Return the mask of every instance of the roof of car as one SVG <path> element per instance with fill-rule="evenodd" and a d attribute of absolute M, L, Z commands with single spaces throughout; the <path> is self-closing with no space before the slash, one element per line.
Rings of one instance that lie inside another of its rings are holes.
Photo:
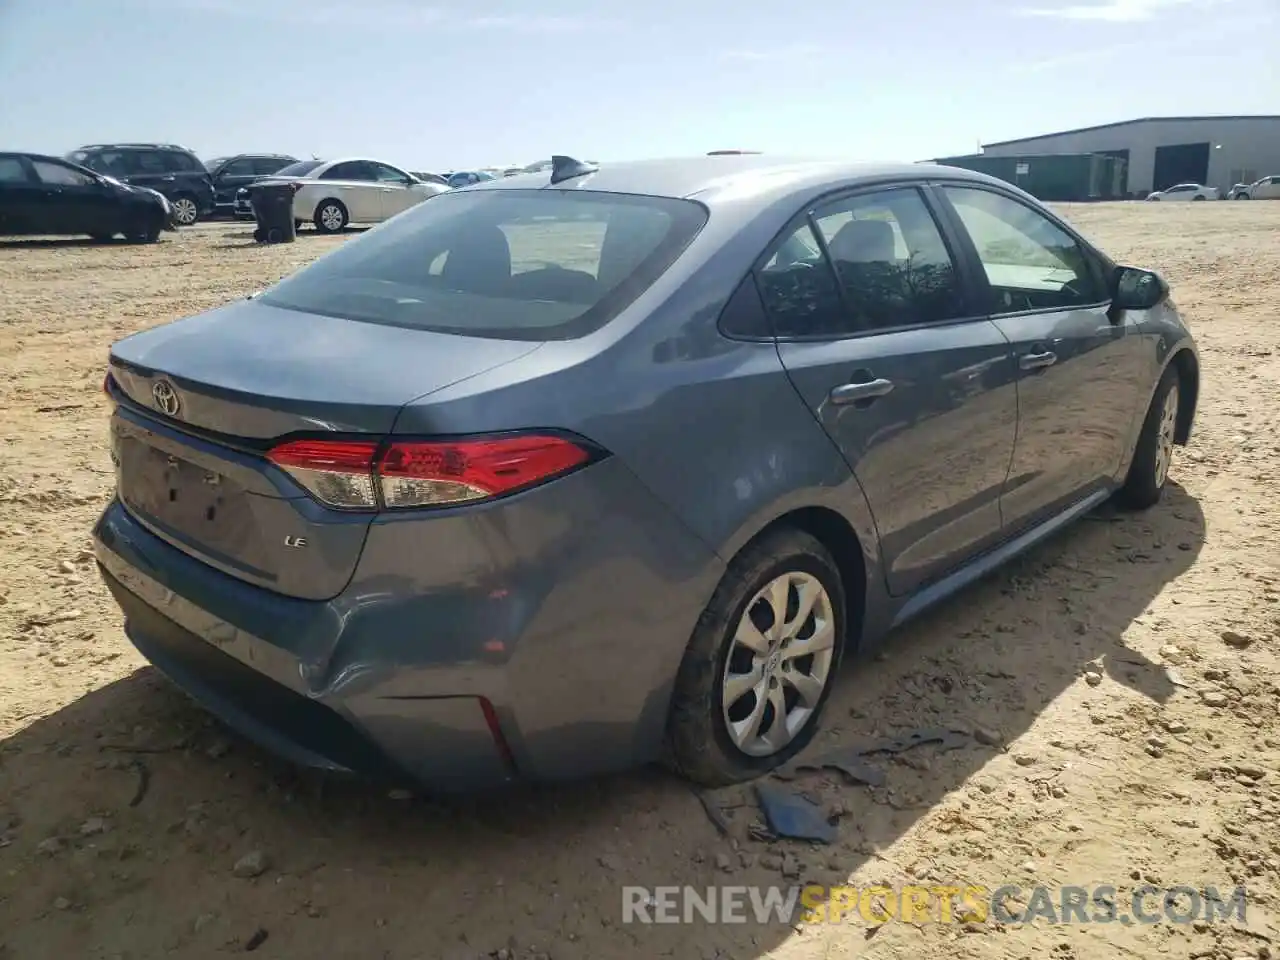
<path fill-rule="evenodd" d="M 599 164 L 593 172 L 552 184 L 549 171 L 518 175 L 476 184 L 471 190 L 555 188 L 696 199 L 706 202 L 754 197 L 763 201 L 799 190 L 835 188 L 862 181 L 941 177 L 986 182 L 999 182 L 984 174 L 956 168 L 914 163 L 875 163 L 789 158 L 739 154 Z"/>

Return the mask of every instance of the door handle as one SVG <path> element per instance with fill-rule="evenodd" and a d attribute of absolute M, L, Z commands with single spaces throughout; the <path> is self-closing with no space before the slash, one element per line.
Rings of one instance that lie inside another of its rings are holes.
<path fill-rule="evenodd" d="M 1057 360 L 1056 352 L 1048 351 L 1023 354 L 1019 359 L 1019 368 L 1025 371 L 1043 369 L 1053 365 Z"/>
<path fill-rule="evenodd" d="M 854 404 L 864 401 L 871 401 L 886 395 L 892 391 L 895 383 L 886 379 L 880 378 L 861 382 L 846 383 L 833 388 L 829 395 L 829 401 L 834 405 L 841 405 Z"/>

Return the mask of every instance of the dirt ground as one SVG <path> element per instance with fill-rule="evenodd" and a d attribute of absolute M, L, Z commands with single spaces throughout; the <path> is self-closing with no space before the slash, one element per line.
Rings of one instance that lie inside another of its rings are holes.
<path fill-rule="evenodd" d="M 210 957 L 245 951 L 278 958 L 785 958 L 1211 958 L 1280 957 L 1280 330 L 1280 203 L 1068 206 L 1065 213 L 1119 258 L 1164 271 L 1202 346 L 1202 405 L 1191 448 L 1179 451 L 1165 503 L 1144 516 L 1094 516 L 901 633 L 888 657 L 847 667 L 816 750 L 861 736 L 943 726 L 980 731 L 959 750 L 923 746 L 883 765 L 888 782 L 872 789 L 817 775 L 803 785 L 842 813 L 838 843 L 827 847 L 753 839 L 748 790 L 728 791 L 729 836 L 721 836 L 688 788 L 659 771 L 443 806 L 296 771 L 223 733 L 135 655 L 87 553 L 89 528 L 112 491 L 100 389 L 108 345 L 120 336 L 243 296 L 344 240 L 302 235 L 296 244 L 257 248 L 242 225 L 201 226 L 148 246 L 23 242 L 0 243 L 0 902 L 0 959 Z M 799 883 L 1112 884 L 1124 891 L 1141 884 L 1249 889 L 1246 924 L 803 924 L 623 925 L 621 886 Z"/>

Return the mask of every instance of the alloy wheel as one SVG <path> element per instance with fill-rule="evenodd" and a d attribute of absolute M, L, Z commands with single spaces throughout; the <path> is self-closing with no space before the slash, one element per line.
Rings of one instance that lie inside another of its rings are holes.
<path fill-rule="evenodd" d="M 181 197 L 173 201 L 173 206 L 175 219 L 180 225 L 187 226 L 194 224 L 198 217 L 198 209 L 196 203 L 188 197 Z"/>
<path fill-rule="evenodd" d="M 342 210 L 334 204 L 327 204 L 321 209 L 320 216 L 321 222 L 327 230 L 335 232 L 341 229 L 344 225 L 344 216 Z"/>
<path fill-rule="evenodd" d="M 1162 407 L 1158 426 L 1155 459 L 1155 482 L 1157 487 L 1162 486 L 1166 479 L 1172 460 L 1179 402 L 1178 384 L 1174 383 L 1166 396 Z"/>
<path fill-rule="evenodd" d="M 796 571 L 780 575 L 764 586 L 747 605 L 735 631 L 726 661 L 721 691 L 723 720 L 732 743 L 742 752 L 752 757 L 767 757 L 784 749 L 804 728 L 814 714 L 829 683 L 835 651 L 835 623 L 832 600 L 823 584 L 812 574 Z"/>

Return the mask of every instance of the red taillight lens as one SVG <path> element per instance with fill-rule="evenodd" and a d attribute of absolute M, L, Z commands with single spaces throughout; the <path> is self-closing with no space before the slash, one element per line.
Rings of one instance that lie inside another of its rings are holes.
<path fill-rule="evenodd" d="M 270 451 L 268 459 L 285 470 L 322 502 L 343 509 L 410 508 L 473 502 L 517 491 L 566 473 L 587 462 L 590 453 L 569 440 L 554 436 L 525 434 L 499 438 L 452 441 L 395 441 L 383 447 L 376 443 L 309 440 L 288 442 Z"/>
<path fill-rule="evenodd" d="M 373 466 L 378 443 L 311 440 L 301 440 L 286 443 L 271 450 L 267 455 L 270 461 L 285 470 L 319 500 L 331 506 L 347 509 L 374 509 L 378 505 L 373 482 Z"/>

